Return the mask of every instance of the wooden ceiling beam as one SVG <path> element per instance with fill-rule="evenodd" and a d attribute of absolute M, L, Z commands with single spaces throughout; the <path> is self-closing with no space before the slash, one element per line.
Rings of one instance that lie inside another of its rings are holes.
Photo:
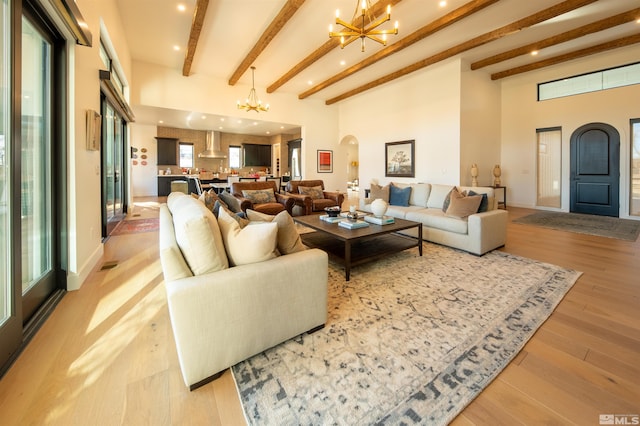
<path fill-rule="evenodd" d="M 424 59 L 418 62 L 400 69 L 340 95 L 325 101 L 326 105 L 330 105 L 348 98 L 411 73 L 428 66 L 449 58 L 466 51 L 515 33 L 523 29 L 556 17 L 594 2 L 598 0 L 566 0 L 555 5 L 517 21 L 469 40 L 465 42 Z"/>
<path fill-rule="evenodd" d="M 190 76 L 191 68 L 197 46 L 204 21 L 209 2 L 209 0 L 197 0 L 194 10 L 194 14 L 186 50 L 183 66 L 183 76 Z"/>
<path fill-rule="evenodd" d="M 475 62 L 471 64 L 471 70 L 475 70 L 523 55 L 572 40 L 597 32 L 630 22 L 634 21 L 640 18 L 640 7 L 617 15 L 606 18 L 560 34 L 523 46 Z"/>
<path fill-rule="evenodd" d="M 272 93 L 301 72 L 308 67 L 327 54 L 332 50 L 340 45 L 340 40 L 336 38 L 331 38 L 322 45 L 293 67 L 275 82 L 266 88 L 267 93 Z M 387 5 L 393 6 L 403 0 L 390 0 L 386 2 L 377 1 L 371 8 L 371 14 L 374 19 L 385 13 Z M 360 25 L 359 22 L 354 24 Z"/>
<path fill-rule="evenodd" d="M 546 67 L 579 58 L 635 44 L 640 43 L 640 34 L 636 34 L 586 48 L 560 55 L 540 61 L 518 67 L 492 74 L 490 79 L 496 80 L 522 73 Z"/>
<path fill-rule="evenodd" d="M 328 87 L 345 78 L 425 38 L 499 1 L 500 0 L 472 0 L 459 8 L 435 20 L 414 32 L 397 42 L 379 51 L 360 62 L 352 66 L 304 92 L 298 95 L 299 99 L 303 99 Z"/>
<path fill-rule="evenodd" d="M 302 5 L 306 0 L 288 0 L 274 19 L 263 33 L 257 42 L 251 50 L 245 57 L 241 63 L 229 79 L 229 85 L 234 86 L 240 78 L 253 63 L 262 52 L 266 48 Z"/>

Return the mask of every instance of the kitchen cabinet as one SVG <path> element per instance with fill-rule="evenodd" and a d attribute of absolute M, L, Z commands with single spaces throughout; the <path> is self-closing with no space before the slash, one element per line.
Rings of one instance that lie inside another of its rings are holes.
<path fill-rule="evenodd" d="M 157 149 L 158 153 L 157 158 L 157 165 L 178 165 L 178 139 L 176 138 L 156 137 L 157 143 Z"/>

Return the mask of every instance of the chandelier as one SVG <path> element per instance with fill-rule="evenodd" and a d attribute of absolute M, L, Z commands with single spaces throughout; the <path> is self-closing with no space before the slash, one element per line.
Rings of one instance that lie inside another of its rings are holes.
<path fill-rule="evenodd" d="M 254 111 L 258 112 L 262 111 L 265 112 L 269 110 L 269 103 L 263 106 L 261 101 L 257 97 L 255 88 L 255 84 L 254 75 L 255 67 L 251 65 L 252 75 L 252 87 L 250 90 L 249 94 L 244 103 L 241 103 L 239 99 L 237 102 L 237 108 L 242 109 L 248 111 Z"/>
<path fill-rule="evenodd" d="M 391 34 L 395 35 L 398 34 L 398 22 L 396 21 L 393 29 L 383 30 L 377 28 L 384 23 L 390 20 L 391 16 L 390 13 L 391 9 L 390 5 L 387 6 L 386 15 L 377 20 L 375 18 L 371 12 L 371 7 L 370 0 L 357 0 L 356 7 L 351 23 L 343 21 L 339 16 L 339 10 L 336 10 L 336 24 L 345 27 L 340 31 L 334 33 L 332 24 L 329 27 L 329 37 L 340 37 L 341 47 L 342 49 L 360 37 L 361 43 L 361 51 L 365 52 L 365 39 L 368 38 L 386 46 L 387 39 L 387 35 Z M 361 26 L 356 26 L 359 21 Z"/>

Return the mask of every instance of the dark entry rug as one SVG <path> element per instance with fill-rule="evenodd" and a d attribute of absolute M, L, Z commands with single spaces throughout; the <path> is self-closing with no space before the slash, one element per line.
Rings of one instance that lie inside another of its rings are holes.
<path fill-rule="evenodd" d="M 605 237 L 631 241 L 636 241 L 640 233 L 640 221 L 603 216 L 583 214 L 541 211 L 512 221 L 517 223 L 537 226 L 559 230 Z"/>
<path fill-rule="evenodd" d="M 247 422 L 251 426 L 274 425 L 446 425 L 498 375 L 548 317 L 579 277 L 579 272 L 496 251 L 480 257 L 441 246 L 425 243 L 422 258 L 415 248 L 355 268 L 350 281 L 346 282 L 342 268 L 330 261 L 328 283 L 328 318 L 325 328 L 310 335 L 303 334 L 236 365 L 232 369 Z"/>

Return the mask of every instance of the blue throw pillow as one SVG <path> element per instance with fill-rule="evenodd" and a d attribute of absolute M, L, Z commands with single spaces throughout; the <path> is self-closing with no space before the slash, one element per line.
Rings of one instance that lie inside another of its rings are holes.
<path fill-rule="evenodd" d="M 409 201 L 411 193 L 411 187 L 401 188 L 394 185 L 390 185 L 389 200 L 389 205 L 404 206 L 409 206 Z"/>
<path fill-rule="evenodd" d="M 488 211 L 488 197 L 486 193 L 479 194 L 475 192 L 471 189 L 468 193 L 469 196 L 476 195 L 482 195 L 482 200 L 477 211 L 479 213 Z"/>

